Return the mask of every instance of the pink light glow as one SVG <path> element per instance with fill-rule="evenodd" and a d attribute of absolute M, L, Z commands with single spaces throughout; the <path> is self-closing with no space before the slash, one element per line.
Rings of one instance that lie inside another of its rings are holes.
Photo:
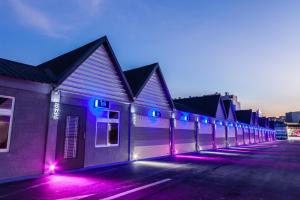
<path fill-rule="evenodd" d="M 57 172 L 58 168 L 58 167 L 56 163 L 51 163 L 47 165 L 46 164 L 45 168 L 47 172 L 51 174 L 55 173 L 56 170 Z"/>
<path fill-rule="evenodd" d="M 54 172 L 56 167 L 53 163 L 51 166 L 50 164 L 49 170 L 53 172 Z"/>

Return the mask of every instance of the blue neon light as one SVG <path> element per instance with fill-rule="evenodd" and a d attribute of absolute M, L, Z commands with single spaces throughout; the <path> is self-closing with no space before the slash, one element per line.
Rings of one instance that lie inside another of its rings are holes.
<path fill-rule="evenodd" d="M 208 120 L 207 119 L 203 119 L 202 122 L 202 123 L 207 124 L 208 122 Z"/>
<path fill-rule="evenodd" d="M 182 113 L 181 118 L 180 116 L 180 120 L 184 121 L 188 121 L 189 119 L 189 113 Z"/>
<path fill-rule="evenodd" d="M 151 111 L 147 114 L 151 117 L 153 117 L 157 118 L 161 117 L 161 112 L 157 110 L 149 110 Z"/>

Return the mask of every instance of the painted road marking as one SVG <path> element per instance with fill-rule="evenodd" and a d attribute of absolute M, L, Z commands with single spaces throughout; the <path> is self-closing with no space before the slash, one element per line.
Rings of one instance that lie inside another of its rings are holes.
<path fill-rule="evenodd" d="M 90 194 L 86 195 L 83 195 L 70 197 L 57 199 L 55 200 L 78 200 L 89 197 L 89 196 L 96 195 L 94 194 Z"/>
<path fill-rule="evenodd" d="M 160 184 L 173 180 L 168 178 L 166 179 L 162 179 L 164 180 L 159 181 L 149 184 L 133 189 L 128 191 L 124 192 L 108 197 L 101 199 L 99 200 L 111 200 L 127 195 L 141 190 L 146 189 Z"/>

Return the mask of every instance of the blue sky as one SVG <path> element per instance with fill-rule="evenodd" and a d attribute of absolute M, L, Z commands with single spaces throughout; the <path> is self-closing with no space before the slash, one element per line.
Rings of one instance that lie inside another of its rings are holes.
<path fill-rule="evenodd" d="M 70 0 L 66 1 L 52 0 L 35 1 L 31 0 L 0 0 L 0 57 L 35 65 L 45 61 L 104 35 L 108 36 L 123 70 L 152 63 L 159 62 L 173 97 L 191 96 L 226 91 L 237 95 L 242 104 L 242 108 L 261 108 L 266 116 L 280 115 L 288 111 L 300 110 L 300 19 L 300 0 L 190 0 L 185 1 L 167 0 Z"/>

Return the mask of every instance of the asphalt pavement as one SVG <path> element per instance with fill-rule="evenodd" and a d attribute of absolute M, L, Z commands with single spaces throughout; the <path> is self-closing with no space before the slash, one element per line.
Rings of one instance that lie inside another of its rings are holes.
<path fill-rule="evenodd" d="M 219 200 L 230 199 L 254 200 L 261 199 L 271 200 L 282 199 L 286 200 L 293 199 L 300 199 L 300 141 L 278 141 L 259 144 L 251 146 L 232 147 L 227 149 L 221 149 L 214 151 L 202 151 L 199 153 L 189 153 L 161 159 L 138 161 L 122 165 L 107 167 L 76 172 L 52 175 L 35 179 L 4 184 L 0 184 L 0 199 L 21 200 L 25 199 L 40 200 L 71 200 L 86 199 L 97 200 L 104 199 L 108 200 L 113 199 L 152 199 L 157 200 L 161 199 L 184 200 L 198 199 L 209 200 L 221 199 Z"/>

